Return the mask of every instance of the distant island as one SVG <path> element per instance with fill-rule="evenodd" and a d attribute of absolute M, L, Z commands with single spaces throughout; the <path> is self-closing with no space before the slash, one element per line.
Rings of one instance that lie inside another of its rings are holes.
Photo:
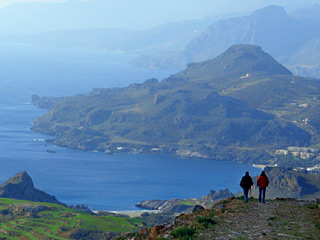
<path fill-rule="evenodd" d="M 291 72 L 281 65 L 259 47 L 252 45 L 234 45 L 225 52 L 212 60 L 191 64 L 185 70 L 160 81 L 153 79 L 146 80 L 143 84 L 132 84 L 126 88 L 94 89 L 91 93 L 64 98 L 41 98 L 33 97 L 33 103 L 41 107 L 46 107 L 51 110 L 42 117 L 35 120 L 32 129 L 55 137 L 51 142 L 57 145 L 91 151 L 99 151 L 107 153 L 127 152 L 144 153 L 171 153 L 187 157 L 197 157 L 224 160 L 238 161 L 257 164 L 282 166 L 299 167 L 314 167 L 319 161 L 319 154 L 297 161 L 290 161 L 297 156 L 277 154 L 277 150 L 291 147 L 306 147 L 319 149 L 318 141 L 320 130 L 319 120 L 320 86 L 319 80 L 293 76 Z"/>

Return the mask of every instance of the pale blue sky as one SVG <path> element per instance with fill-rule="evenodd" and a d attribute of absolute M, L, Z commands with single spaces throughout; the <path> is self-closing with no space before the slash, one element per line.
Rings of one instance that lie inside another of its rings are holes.
<path fill-rule="evenodd" d="M 49 30 L 57 30 L 75 28 L 89 28 L 93 27 L 104 28 L 146 29 L 164 23 L 192 19 L 197 19 L 209 16 L 233 13 L 237 13 L 248 14 L 254 10 L 271 4 L 282 5 L 289 11 L 297 7 L 310 6 L 315 3 L 320 3 L 320 0 L 226 0 L 222 1 L 214 0 L 0 0 L 0 33 L 11 32 L 39 32 Z"/>

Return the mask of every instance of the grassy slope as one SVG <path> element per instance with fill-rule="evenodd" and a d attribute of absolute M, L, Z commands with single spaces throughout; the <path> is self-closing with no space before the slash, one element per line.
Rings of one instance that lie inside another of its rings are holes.
<path fill-rule="evenodd" d="M 68 239 L 69 234 L 78 230 L 82 230 L 102 233 L 106 232 L 121 233 L 135 231 L 142 222 L 142 220 L 132 218 L 105 216 L 107 217 L 97 216 L 58 205 L 47 203 L 39 203 L 10 199 L 0 198 L 0 237 L 10 239 Z M 36 215 L 30 216 L 27 213 L 23 214 L 8 214 L 7 211 L 13 206 L 19 207 L 26 204 L 30 204 L 33 206 L 43 206 L 47 208 L 45 210 L 36 212 Z"/>

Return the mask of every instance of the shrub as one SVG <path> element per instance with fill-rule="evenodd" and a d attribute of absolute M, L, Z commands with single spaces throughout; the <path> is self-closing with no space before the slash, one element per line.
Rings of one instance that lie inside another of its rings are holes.
<path fill-rule="evenodd" d="M 320 222 L 317 222 L 315 225 L 318 230 L 320 230 Z"/>
<path fill-rule="evenodd" d="M 278 219 L 276 218 L 278 217 L 272 216 L 267 219 L 271 221 Z"/>
<path fill-rule="evenodd" d="M 180 238 L 187 239 L 191 239 L 191 237 L 195 234 L 196 230 L 193 228 L 183 227 L 181 227 L 176 229 L 170 234 L 174 237 L 172 238 Z"/>
<path fill-rule="evenodd" d="M 238 200 L 242 200 L 243 201 L 244 200 L 244 196 L 242 195 L 243 196 L 238 196 L 237 198 Z"/>
<path fill-rule="evenodd" d="M 201 217 L 199 218 L 198 219 L 198 223 L 202 224 L 205 228 L 207 228 L 212 225 L 217 224 L 217 222 L 215 220 L 208 217 Z"/>

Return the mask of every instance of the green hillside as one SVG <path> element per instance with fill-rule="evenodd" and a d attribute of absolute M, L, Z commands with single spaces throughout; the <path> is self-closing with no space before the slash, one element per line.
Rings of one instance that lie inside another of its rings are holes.
<path fill-rule="evenodd" d="M 13 240 L 18 239 L 109 239 L 121 233 L 131 232 L 137 230 L 140 226 L 143 220 L 133 218 L 106 216 L 107 217 L 98 216 L 58 205 L 47 203 L 40 203 L 10 199 L 6 198 L 0 198 L 0 238 Z"/>

